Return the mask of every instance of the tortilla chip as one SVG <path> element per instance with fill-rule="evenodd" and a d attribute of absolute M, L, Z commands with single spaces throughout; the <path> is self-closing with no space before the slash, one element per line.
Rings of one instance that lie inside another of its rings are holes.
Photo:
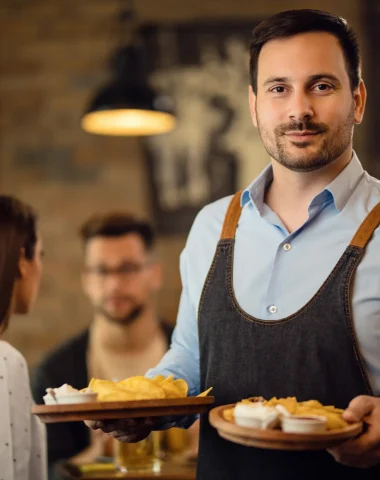
<path fill-rule="evenodd" d="M 137 392 L 145 398 L 157 399 L 161 399 L 166 398 L 165 392 L 162 386 L 158 384 L 152 380 L 142 376 L 134 376 L 121 381 L 117 382 L 117 386 L 132 391 Z"/>
<path fill-rule="evenodd" d="M 88 386 L 95 392 L 98 393 L 98 401 L 120 401 L 133 400 L 154 399 L 177 398 L 185 398 L 188 393 L 188 385 L 186 381 L 182 379 L 178 379 L 174 380 L 174 376 L 170 375 L 166 377 L 162 375 L 157 375 L 152 379 L 142 376 L 133 376 L 117 382 L 92 378 Z M 199 396 L 206 396 L 211 389 L 210 389 Z"/>
<path fill-rule="evenodd" d="M 269 400 L 264 402 L 265 405 L 270 406 L 282 405 L 293 415 L 302 415 L 306 416 L 313 415 L 317 415 L 325 417 L 327 421 L 326 425 L 328 430 L 340 429 L 346 427 L 348 424 L 342 417 L 343 410 L 331 405 L 325 406 L 317 400 L 310 400 L 301 402 L 297 402 L 296 397 L 290 397 L 277 399 L 275 396 Z"/>
<path fill-rule="evenodd" d="M 172 382 L 172 385 L 176 387 L 180 394 L 180 397 L 186 397 L 188 392 L 188 385 L 186 381 L 182 379 L 177 379 Z"/>
<path fill-rule="evenodd" d="M 234 408 L 231 408 L 223 410 L 223 417 L 226 421 L 233 422 L 234 422 Z"/>
<path fill-rule="evenodd" d="M 101 401 L 113 401 L 115 402 L 120 401 L 125 401 L 136 400 L 140 399 L 136 397 L 138 397 L 137 392 L 129 391 L 124 389 L 118 388 L 120 389 L 116 388 L 112 391 L 101 395 L 97 397 Z"/>
<path fill-rule="evenodd" d="M 174 381 L 174 377 L 175 376 L 171 375 L 167 377 L 162 380 L 161 384 L 170 383 L 172 383 Z"/>
<path fill-rule="evenodd" d="M 214 388 L 212 387 L 211 387 L 205 391 L 200 393 L 200 394 L 197 395 L 197 397 L 204 397 L 208 396 L 209 392 Z"/>
<path fill-rule="evenodd" d="M 180 398 L 187 397 L 172 383 L 162 383 L 161 386 L 165 392 L 166 398 Z"/>
<path fill-rule="evenodd" d="M 297 405 L 297 401 L 296 397 L 290 397 L 277 399 L 276 397 L 272 397 L 269 401 L 264 401 L 264 405 L 271 406 L 281 405 L 285 407 L 289 412 L 289 413 L 294 414 L 296 413 Z"/>
<path fill-rule="evenodd" d="M 89 388 L 91 388 L 93 392 L 98 393 L 98 399 L 100 402 L 104 394 L 105 395 L 114 391 L 115 387 L 115 383 L 111 381 L 92 378 L 89 384 Z"/>
<path fill-rule="evenodd" d="M 157 383 L 160 384 L 164 381 L 167 377 L 166 377 L 162 375 L 156 375 L 152 380 Z"/>

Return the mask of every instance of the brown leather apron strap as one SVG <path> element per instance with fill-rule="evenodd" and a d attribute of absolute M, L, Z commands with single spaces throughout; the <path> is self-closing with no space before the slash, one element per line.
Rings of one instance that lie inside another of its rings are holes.
<path fill-rule="evenodd" d="M 364 220 L 357 231 L 352 240 L 350 244 L 352 246 L 363 248 L 366 246 L 373 233 L 378 226 L 380 222 L 380 203 L 378 203 L 370 212 Z"/>
<path fill-rule="evenodd" d="M 234 195 L 230 203 L 227 211 L 225 217 L 222 231 L 220 239 L 230 239 L 234 238 L 241 213 L 242 208 L 240 202 L 242 193 L 242 189 Z"/>
<path fill-rule="evenodd" d="M 367 216 L 362 223 L 351 241 L 350 245 L 362 248 L 365 248 L 373 233 L 380 223 L 380 203 L 378 203 Z M 238 191 L 232 198 L 225 216 L 223 227 L 220 239 L 234 239 L 242 208 L 240 202 L 242 191 Z"/>

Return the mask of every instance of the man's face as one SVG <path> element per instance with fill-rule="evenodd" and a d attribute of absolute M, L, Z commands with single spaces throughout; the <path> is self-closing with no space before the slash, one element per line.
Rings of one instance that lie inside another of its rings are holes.
<path fill-rule="evenodd" d="M 159 265 L 153 261 L 151 253 L 147 251 L 141 236 L 135 233 L 129 233 L 118 237 L 96 237 L 88 241 L 85 250 L 85 262 L 82 280 L 84 290 L 93 305 L 95 312 L 102 315 L 109 320 L 117 323 L 126 325 L 132 323 L 146 308 L 150 306 L 155 292 L 161 287 L 161 270 Z"/>
<path fill-rule="evenodd" d="M 287 38 L 269 41 L 263 47 L 259 55 L 258 66 L 257 91 L 255 96 L 250 88 L 250 103 L 253 122 L 257 126 L 264 145 L 271 158 L 293 171 L 307 172 L 315 170 L 331 163 L 351 147 L 354 123 L 361 123 L 365 101 L 365 89 L 363 83 L 355 92 L 351 91 L 344 55 L 337 38 L 329 33 L 321 32 L 312 32 Z"/>

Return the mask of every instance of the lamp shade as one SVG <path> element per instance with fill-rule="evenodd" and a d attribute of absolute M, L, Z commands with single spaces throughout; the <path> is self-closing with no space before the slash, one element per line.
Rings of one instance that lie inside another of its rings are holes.
<path fill-rule="evenodd" d="M 152 135 L 165 133 L 173 129 L 175 125 L 174 109 L 170 98 L 156 92 L 146 84 L 146 73 L 144 67 L 144 53 L 140 45 L 134 44 L 127 47 L 123 47 L 116 51 L 112 57 L 112 65 L 114 73 L 114 80 L 100 89 L 91 100 L 81 120 L 81 126 L 87 132 L 100 135 L 122 136 L 135 135 Z"/>
<path fill-rule="evenodd" d="M 141 86 L 131 85 L 119 78 L 101 89 L 91 101 L 81 121 L 82 128 L 87 132 L 95 134 L 116 136 L 151 135 L 165 133 L 173 129 L 175 125 L 175 117 L 170 99 L 163 95 L 156 94 L 152 89 L 145 85 Z"/>

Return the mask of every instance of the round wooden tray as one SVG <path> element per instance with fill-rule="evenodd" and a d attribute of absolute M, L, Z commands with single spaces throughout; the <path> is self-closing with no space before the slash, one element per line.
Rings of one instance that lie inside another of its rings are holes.
<path fill-rule="evenodd" d="M 153 416 L 158 416 L 187 415 L 207 412 L 214 401 L 214 396 L 206 396 L 204 397 L 192 397 L 169 399 L 147 400 L 116 402 L 98 402 L 78 404 L 36 405 L 31 408 L 32 413 L 38 416 L 43 423 L 53 423 L 90 420 L 115 419 L 126 418 L 135 418 Z"/>
<path fill-rule="evenodd" d="M 231 404 L 214 408 L 209 413 L 209 419 L 210 423 L 218 432 L 221 437 L 227 440 L 243 445 L 268 449 L 285 450 L 323 450 L 337 445 L 348 439 L 355 437 L 362 431 L 363 425 L 361 422 L 350 425 L 346 428 L 319 433 L 307 433 L 303 434 L 295 433 L 287 433 L 277 429 L 266 429 L 264 430 L 239 426 L 234 423 L 225 420 L 222 412 L 226 409 L 233 408 L 235 404 Z"/>

